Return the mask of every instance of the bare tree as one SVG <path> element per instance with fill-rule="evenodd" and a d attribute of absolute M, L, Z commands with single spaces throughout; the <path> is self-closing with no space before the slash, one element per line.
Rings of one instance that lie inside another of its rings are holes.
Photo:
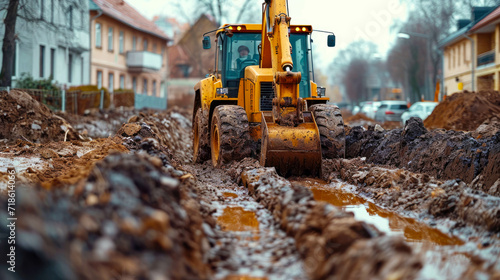
<path fill-rule="evenodd" d="M 5 31 L 3 40 L 2 51 L 2 66 L 0 74 L 0 86 L 5 87 L 11 87 L 13 65 L 14 61 L 15 41 L 15 27 L 16 23 L 19 4 L 20 0 L 10 0 L 8 4 L 7 10 L 7 14 L 4 22 L 5 26 Z"/>
<path fill-rule="evenodd" d="M 42 12 L 44 9 L 43 5 L 45 1 L 19 0 L 4 0 L 0 2 L 0 11 L 5 10 L 7 11 L 6 17 L 4 21 L 5 25 L 5 29 L 2 48 L 2 67 L 0 73 L 0 86 L 5 87 L 11 86 L 12 81 L 15 47 L 16 41 L 19 37 L 16 31 L 16 25 L 19 17 L 27 27 L 38 29 L 43 26 L 47 30 L 61 32 L 65 32 L 63 37 L 65 41 L 69 41 L 73 38 L 74 34 L 68 25 L 69 19 L 62 23 L 52 18 L 50 18 Z M 79 6 L 79 0 L 66 0 L 59 5 L 64 11 L 66 17 L 70 8 Z"/>
<path fill-rule="evenodd" d="M 366 41 L 356 41 L 348 45 L 348 47 L 340 51 L 329 67 L 329 72 L 334 73 L 330 76 L 333 78 L 332 84 L 337 85 L 343 85 L 344 91 L 352 102 L 364 100 L 368 99 L 367 84 L 370 67 L 373 57 L 377 52 L 377 47 L 374 43 Z"/>
<path fill-rule="evenodd" d="M 249 23 L 259 23 L 261 20 L 261 15 L 260 2 L 253 0 L 186 0 L 181 3 L 179 2 L 173 4 L 179 15 L 181 16 L 192 25 L 201 14 L 208 14 L 220 25 L 226 23 L 238 23 L 242 22 Z"/>

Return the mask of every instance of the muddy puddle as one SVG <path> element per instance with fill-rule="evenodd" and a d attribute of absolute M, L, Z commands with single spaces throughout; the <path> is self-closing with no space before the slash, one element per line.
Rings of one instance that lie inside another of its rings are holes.
<path fill-rule="evenodd" d="M 247 231 L 258 232 L 259 223 L 256 217 L 255 212 L 245 210 L 241 207 L 228 207 L 224 209 L 223 213 L 219 218 L 218 216 L 217 222 L 220 226 L 222 230 L 227 231 Z"/>
<path fill-rule="evenodd" d="M 319 201 L 325 201 L 346 211 L 353 212 L 357 219 L 372 224 L 382 231 L 389 235 L 401 236 L 417 252 L 423 255 L 424 266 L 420 274 L 420 278 L 425 279 L 457 279 L 461 278 L 473 261 L 474 256 L 469 253 L 477 249 L 474 244 L 467 243 L 457 237 L 446 234 L 437 229 L 431 227 L 414 219 L 401 216 L 393 212 L 384 209 L 377 206 L 373 203 L 353 194 L 342 190 L 349 185 L 334 183 L 329 184 L 321 180 L 309 179 L 303 180 L 299 179 L 299 183 L 310 189 L 313 193 L 315 199 Z"/>

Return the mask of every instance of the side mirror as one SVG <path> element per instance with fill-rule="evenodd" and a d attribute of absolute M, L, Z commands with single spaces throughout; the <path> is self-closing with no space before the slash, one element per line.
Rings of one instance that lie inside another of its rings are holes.
<path fill-rule="evenodd" d="M 210 49 L 211 47 L 211 41 L 209 36 L 204 36 L 202 43 L 203 41 L 203 49 Z"/>
<path fill-rule="evenodd" d="M 330 34 L 332 35 L 328 35 L 327 41 L 328 47 L 335 47 L 336 43 L 336 38 L 334 34 Z"/>

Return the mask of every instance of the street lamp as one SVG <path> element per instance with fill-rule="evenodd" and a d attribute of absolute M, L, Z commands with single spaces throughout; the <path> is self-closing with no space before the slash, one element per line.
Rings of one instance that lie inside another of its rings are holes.
<path fill-rule="evenodd" d="M 412 36 L 415 37 L 423 38 L 427 40 L 428 50 L 428 55 L 426 59 L 425 60 L 425 71 L 428 71 L 428 64 L 431 59 L 430 60 L 431 54 L 431 38 L 429 35 L 425 34 L 418 33 L 412 32 L 401 32 L 397 34 L 397 38 L 407 39 L 407 40 L 411 39 Z M 432 91 L 430 79 L 430 72 L 428 75 L 426 72 L 425 79 L 425 86 L 427 94 L 427 99 L 429 100 L 432 96 Z"/>

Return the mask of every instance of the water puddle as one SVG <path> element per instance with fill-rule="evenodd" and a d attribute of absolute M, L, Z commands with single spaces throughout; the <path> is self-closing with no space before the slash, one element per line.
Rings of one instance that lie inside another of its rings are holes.
<path fill-rule="evenodd" d="M 402 236 L 408 244 L 413 247 L 415 251 L 424 255 L 424 268 L 422 269 L 420 277 L 426 279 L 458 279 L 467 270 L 468 266 L 472 264 L 471 256 L 467 253 L 468 250 L 464 241 L 455 236 L 451 236 L 427 225 L 410 218 L 403 217 L 393 212 L 383 209 L 368 201 L 351 193 L 341 191 L 342 185 L 333 183 L 329 184 L 320 180 L 308 179 L 299 182 L 309 188 L 313 193 L 315 199 L 319 201 L 325 201 L 346 211 L 353 212 L 357 220 L 361 220 L 373 225 L 381 231 L 389 235 Z"/>
<path fill-rule="evenodd" d="M 238 196 L 237 194 L 228 192 L 224 192 L 223 195 L 225 198 L 237 198 Z"/>
<path fill-rule="evenodd" d="M 40 165 L 41 165 L 42 161 L 40 158 L 34 157 L 25 157 L 17 156 L 12 158 L 8 157 L 1 157 L 1 153 L 0 155 L 0 172 L 6 173 L 8 167 L 13 167 L 16 169 L 16 173 L 21 173 L 27 170 L 28 168 L 39 169 Z"/>
<path fill-rule="evenodd" d="M 226 207 L 223 212 L 221 216 L 217 218 L 217 222 L 220 226 L 222 230 L 227 231 L 258 231 L 259 223 L 254 212 L 245 210 L 241 207 Z"/>

